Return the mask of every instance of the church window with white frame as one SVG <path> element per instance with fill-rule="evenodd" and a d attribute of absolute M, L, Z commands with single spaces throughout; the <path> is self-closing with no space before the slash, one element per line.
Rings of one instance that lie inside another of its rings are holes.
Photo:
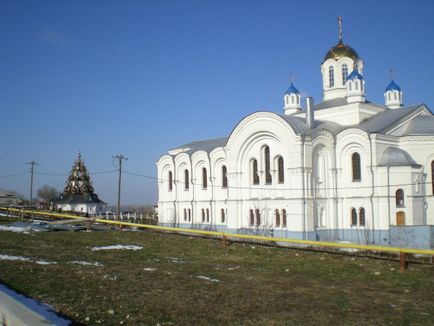
<path fill-rule="evenodd" d="M 222 188 L 227 188 L 228 186 L 227 168 L 224 164 L 222 167 Z"/>
<path fill-rule="evenodd" d="M 185 169 L 184 172 L 184 188 L 185 190 L 189 190 L 189 173 L 188 169 Z"/>
<path fill-rule="evenodd" d="M 352 181 L 361 181 L 361 165 L 360 154 L 356 152 L 352 154 Z"/>
<path fill-rule="evenodd" d="M 252 181 L 253 185 L 259 185 L 260 181 L 259 183 L 258 164 L 258 163 L 256 159 L 253 159 L 252 162 Z"/>
<path fill-rule="evenodd" d="M 208 184 L 207 181 L 207 170 L 204 166 L 202 169 L 202 181 L 203 189 L 207 189 Z"/>
<path fill-rule="evenodd" d="M 173 190 L 173 176 L 172 171 L 169 171 L 168 174 L 168 190 L 171 191 Z"/>
<path fill-rule="evenodd" d="M 348 67 L 346 63 L 343 63 L 342 66 L 342 85 L 345 85 L 348 75 Z"/>
<path fill-rule="evenodd" d="M 278 170 L 278 183 L 282 184 L 283 182 L 284 184 L 284 161 L 282 156 L 279 156 L 277 160 Z"/>
<path fill-rule="evenodd" d="M 334 87 L 334 70 L 333 66 L 329 66 L 329 87 Z"/>
<path fill-rule="evenodd" d="M 265 179 L 265 183 L 268 184 L 272 184 L 272 180 L 270 160 L 270 150 L 269 146 L 265 146 L 264 149 L 264 153 Z"/>

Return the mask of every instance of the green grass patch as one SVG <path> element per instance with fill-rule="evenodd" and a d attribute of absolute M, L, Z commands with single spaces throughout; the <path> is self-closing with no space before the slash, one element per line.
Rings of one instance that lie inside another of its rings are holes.
<path fill-rule="evenodd" d="M 384 324 L 427 325 L 432 323 L 434 314 L 434 271 L 432 265 L 412 264 L 406 272 L 399 273 L 399 262 L 293 249 L 274 248 L 236 242 L 224 248 L 220 242 L 201 238 L 141 231 L 109 231 L 105 232 L 46 232 L 27 234 L 0 232 L 0 254 L 23 256 L 36 260 L 56 261 L 54 265 L 39 265 L 33 262 L 0 261 L 0 281 L 34 298 L 53 305 L 56 310 L 80 322 L 95 325 L 136 324 L 153 325 L 217 325 L 282 325 L 286 324 L 307 325 L 375 325 Z M 136 251 L 114 250 L 91 251 L 92 247 L 117 244 L 142 246 L 144 248 Z M 102 266 L 85 266 L 70 263 L 76 260 L 102 264 Z"/>

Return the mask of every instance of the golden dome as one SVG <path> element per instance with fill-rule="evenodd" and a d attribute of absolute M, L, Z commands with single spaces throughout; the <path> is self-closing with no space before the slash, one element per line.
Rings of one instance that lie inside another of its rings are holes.
<path fill-rule="evenodd" d="M 348 45 L 344 44 L 341 38 L 336 46 L 332 47 L 327 53 L 324 58 L 323 62 L 324 62 L 329 59 L 332 59 L 337 60 L 343 57 L 348 57 L 354 60 L 359 59 L 359 57 L 356 51 Z"/>

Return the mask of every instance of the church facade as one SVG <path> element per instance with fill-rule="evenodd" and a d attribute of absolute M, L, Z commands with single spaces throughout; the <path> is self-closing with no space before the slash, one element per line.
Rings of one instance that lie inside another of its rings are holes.
<path fill-rule="evenodd" d="M 94 190 L 91 180 L 86 167 L 79 153 L 77 158 L 74 163 L 64 189 L 64 192 L 57 198 L 52 200 L 50 206 L 57 211 L 71 211 L 84 214 L 88 216 L 93 215 L 100 215 L 105 213 L 106 207 L 106 203 L 100 200 Z"/>
<path fill-rule="evenodd" d="M 364 62 L 355 50 L 343 42 L 340 28 L 338 43 L 327 52 L 321 65 L 323 81 L 323 101 L 315 105 L 312 98 L 307 98 L 303 109 L 300 93 L 292 83 L 283 96 L 284 107 L 282 114 L 264 111 L 252 113 L 239 122 L 228 137 L 194 142 L 170 150 L 157 161 L 159 194 L 158 211 L 160 224 L 189 228 L 196 228 L 241 233 L 263 234 L 268 236 L 329 241 L 346 241 L 358 243 L 430 248 L 434 248 L 434 116 L 424 104 L 404 106 L 402 89 L 392 79 L 384 93 L 384 104 L 372 103 L 365 98 Z"/>

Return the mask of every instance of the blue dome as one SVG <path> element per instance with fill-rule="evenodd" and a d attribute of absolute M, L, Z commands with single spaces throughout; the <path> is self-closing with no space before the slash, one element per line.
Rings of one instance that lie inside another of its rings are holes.
<path fill-rule="evenodd" d="M 300 93 L 297 88 L 293 85 L 293 84 L 292 82 L 290 86 L 285 93 L 286 94 L 300 94 Z"/>
<path fill-rule="evenodd" d="M 363 76 L 356 70 L 358 69 L 354 69 L 351 73 L 347 78 L 347 80 L 352 80 L 356 79 L 363 80 Z"/>
<path fill-rule="evenodd" d="M 385 90 L 385 92 L 394 90 L 401 91 L 401 88 L 392 80 L 389 84 Z"/>

